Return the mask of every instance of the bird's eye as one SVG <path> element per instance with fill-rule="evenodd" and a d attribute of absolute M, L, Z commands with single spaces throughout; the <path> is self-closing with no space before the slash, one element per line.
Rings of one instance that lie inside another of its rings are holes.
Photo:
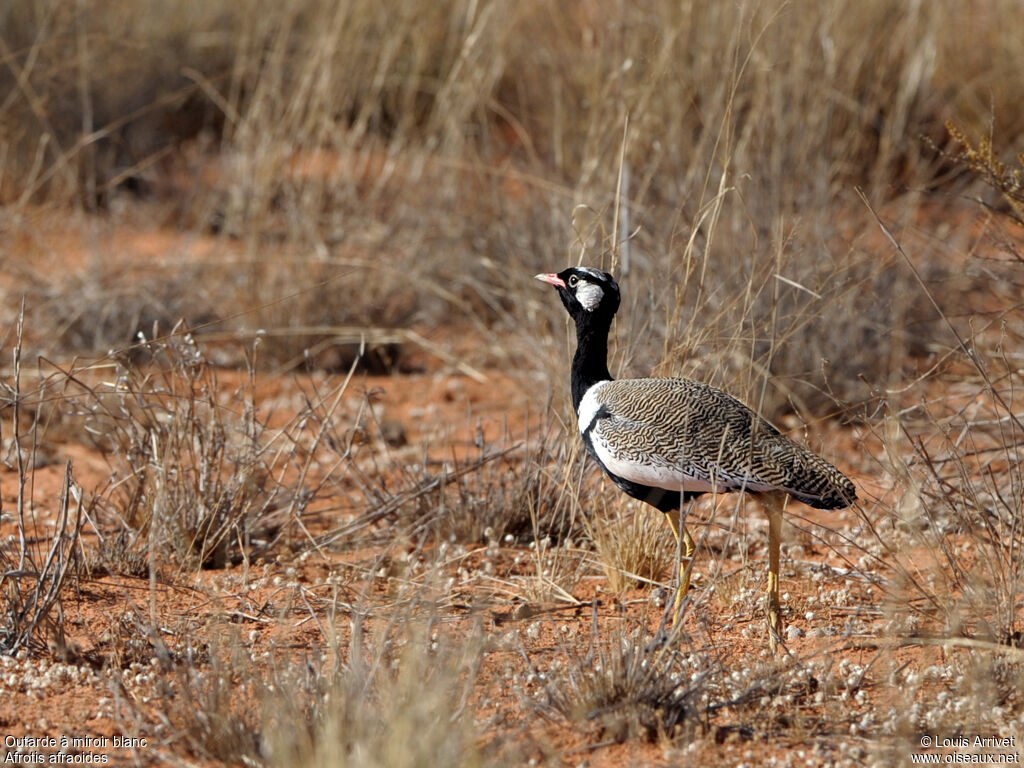
<path fill-rule="evenodd" d="M 568 282 L 569 287 L 576 287 L 579 281 L 578 277 L 574 275 L 569 277 Z"/>

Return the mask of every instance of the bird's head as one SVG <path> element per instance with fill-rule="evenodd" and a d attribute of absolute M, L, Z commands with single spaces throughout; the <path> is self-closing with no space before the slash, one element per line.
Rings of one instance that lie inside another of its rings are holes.
<path fill-rule="evenodd" d="M 609 323 L 619 307 L 620 295 L 618 284 L 611 274 L 591 267 L 570 267 L 558 273 L 542 273 L 534 277 L 556 287 L 563 304 L 570 315 L 577 324 L 603 320 Z"/>

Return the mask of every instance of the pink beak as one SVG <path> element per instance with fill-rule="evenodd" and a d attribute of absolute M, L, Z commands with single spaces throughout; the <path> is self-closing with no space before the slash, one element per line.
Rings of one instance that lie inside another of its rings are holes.
<path fill-rule="evenodd" d="M 544 273 L 535 275 L 535 279 L 540 280 L 558 287 L 565 288 L 567 287 L 564 281 L 555 273 Z"/>

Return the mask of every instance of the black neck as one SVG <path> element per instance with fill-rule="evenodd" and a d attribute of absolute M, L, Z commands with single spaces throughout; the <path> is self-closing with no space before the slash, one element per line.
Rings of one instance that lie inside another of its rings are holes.
<path fill-rule="evenodd" d="M 578 411 L 581 400 L 588 389 L 596 383 L 612 379 L 607 366 L 607 341 L 610 328 L 611 318 L 606 321 L 600 318 L 582 318 L 576 325 L 577 335 L 577 347 L 571 368 L 571 389 L 574 409 Z"/>

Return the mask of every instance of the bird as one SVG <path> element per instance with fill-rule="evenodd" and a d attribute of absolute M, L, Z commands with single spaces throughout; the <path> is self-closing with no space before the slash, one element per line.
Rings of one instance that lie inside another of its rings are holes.
<path fill-rule="evenodd" d="M 788 437 L 738 399 L 715 387 L 689 378 L 654 378 L 612 379 L 607 366 L 608 333 L 620 304 L 620 288 L 612 274 L 592 267 L 580 266 L 534 276 L 554 287 L 575 325 L 577 341 L 570 376 L 571 399 L 586 450 L 619 489 L 665 513 L 681 553 L 679 580 L 672 611 L 672 627 L 679 626 L 696 547 L 684 523 L 683 506 L 703 494 L 739 491 L 759 496 L 769 520 L 768 578 L 765 604 L 770 648 L 773 654 L 782 640 L 783 624 L 779 599 L 780 544 L 784 509 L 789 496 L 818 509 L 834 510 L 849 507 L 857 501 L 855 484 L 831 463 Z"/>

